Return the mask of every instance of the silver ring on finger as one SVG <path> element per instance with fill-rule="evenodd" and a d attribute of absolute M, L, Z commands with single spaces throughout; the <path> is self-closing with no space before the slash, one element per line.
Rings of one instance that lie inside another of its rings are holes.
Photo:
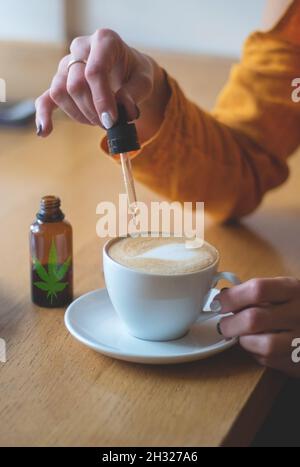
<path fill-rule="evenodd" d="M 71 59 L 67 65 L 67 71 L 69 71 L 71 66 L 77 63 L 81 63 L 85 65 L 87 64 L 87 61 L 83 59 L 72 59 L 72 61 Z"/>

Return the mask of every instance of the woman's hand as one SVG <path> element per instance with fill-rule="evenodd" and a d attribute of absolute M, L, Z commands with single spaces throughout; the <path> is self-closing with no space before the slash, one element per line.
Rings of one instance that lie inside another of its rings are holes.
<path fill-rule="evenodd" d="M 164 109 L 168 99 L 168 88 L 163 70 L 149 57 L 128 46 L 117 33 L 108 29 L 100 29 L 90 36 L 77 37 L 70 45 L 70 54 L 60 60 L 57 72 L 53 78 L 50 88 L 36 100 L 36 122 L 38 135 L 48 136 L 52 130 L 52 112 L 58 106 L 72 119 L 82 123 L 94 125 L 101 125 L 106 128 L 110 128 L 118 118 L 116 101 L 125 106 L 129 120 L 134 120 L 138 118 L 141 111 L 143 118 L 138 129 L 142 141 L 150 137 L 158 129 L 163 117 Z M 68 68 L 68 63 L 75 58 L 86 62 L 75 63 Z"/>
<path fill-rule="evenodd" d="M 246 351 L 250 352 L 259 363 L 282 371 L 292 376 L 300 377 L 300 364 L 292 362 L 292 353 L 295 349 L 292 345 L 293 340 L 300 337 L 300 281 L 291 277 L 252 279 L 240 285 L 221 291 L 216 298 L 215 310 L 218 306 L 222 313 L 234 312 L 234 316 L 222 318 L 219 326 L 222 334 L 227 338 L 238 336 L 240 344 Z"/>

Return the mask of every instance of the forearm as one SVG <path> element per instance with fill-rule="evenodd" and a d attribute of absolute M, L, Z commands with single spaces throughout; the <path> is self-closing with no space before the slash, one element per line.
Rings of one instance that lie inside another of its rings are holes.
<path fill-rule="evenodd" d="M 288 174 L 286 160 L 299 144 L 300 106 L 291 101 L 291 81 L 293 77 L 300 76 L 300 62 L 299 51 L 279 40 L 262 34 L 253 34 L 247 42 L 242 62 L 234 68 L 213 112 L 209 115 L 187 99 L 173 79 L 169 78 L 172 94 L 166 110 L 164 120 L 157 135 L 150 143 L 145 145 L 139 156 L 133 162 L 136 177 L 144 183 L 168 198 L 184 201 L 205 201 L 207 210 L 220 219 L 245 215 L 257 207 L 265 192 L 283 182 Z"/>
<path fill-rule="evenodd" d="M 264 192 L 282 182 L 287 176 L 287 168 L 285 163 L 275 158 L 243 133 L 238 132 L 219 121 L 212 115 L 204 111 L 186 98 L 175 81 L 169 78 L 172 94 L 170 102 L 166 110 L 165 118 L 156 137 L 142 148 L 140 155 L 133 160 L 134 175 L 137 179 L 165 197 L 172 200 L 187 201 L 204 201 L 207 212 L 219 220 L 235 217 L 239 217 L 252 211 L 260 202 Z"/>

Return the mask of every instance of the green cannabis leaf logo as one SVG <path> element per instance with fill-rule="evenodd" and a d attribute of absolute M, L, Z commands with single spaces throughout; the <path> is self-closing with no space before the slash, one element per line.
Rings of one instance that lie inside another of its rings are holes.
<path fill-rule="evenodd" d="M 57 298 L 57 293 L 63 291 L 69 283 L 67 282 L 60 282 L 65 276 L 70 266 L 71 262 L 71 255 L 61 266 L 57 262 L 57 252 L 54 240 L 52 240 L 51 247 L 49 252 L 48 263 L 48 273 L 45 268 L 39 261 L 36 257 L 33 261 L 36 271 L 41 281 L 34 282 L 35 286 L 44 291 L 47 292 L 47 300 L 49 297 L 52 304 L 53 298 Z"/>

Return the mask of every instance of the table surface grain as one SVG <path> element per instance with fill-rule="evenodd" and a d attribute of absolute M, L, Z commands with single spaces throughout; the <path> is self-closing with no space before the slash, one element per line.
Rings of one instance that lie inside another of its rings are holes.
<path fill-rule="evenodd" d="M 0 259 L 0 336 L 7 341 L 7 362 L 0 364 L 0 445 L 66 446 L 70 445 L 137 446 L 247 445 L 266 414 L 284 380 L 281 374 L 261 368 L 237 346 L 208 360 L 171 366 L 149 366 L 118 361 L 98 354 L 74 340 L 63 325 L 64 309 L 40 309 L 30 302 L 28 230 L 37 210 L 40 196 L 52 193 L 61 197 L 64 211 L 74 230 L 75 296 L 104 286 L 101 262 L 101 250 L 104 240 L 96 236 L 96 205 L 103 200 L 116 201 L 123 187 L 119 168 L 100 152 L 99 145 L 101 130 L 73 123 L 58 114 L 54 133 L 46 141 L 36 137 L 32 129 L 1 130 L 0 135 Z M 207 219 L 205 237 L 221 251 L 221 269 L 233 270 L 244 280 L 255 276 L 300 275 L 300 265 L 295 253 L 299 250 L 300 227 L 299 218 L 299 192 L 300 160 L 298 154 L 291 158 L 291 177 L 285 185 L 269 193 L 258 211 L 239 224 L 230 226 L 218 225 Z M 220 76 L 210 88 L 197 90 L 197 79 L 204 81 L 196 59 L 182 61 L 159 57 L 180 78 L 187 92 L 200 102 L 203 94 L 209 104 L 219 84 Z M 138 198 L 147 202 L 158 197 L 138 183 Z M 228 67 L 224 65 L 223 79 Z"/>

